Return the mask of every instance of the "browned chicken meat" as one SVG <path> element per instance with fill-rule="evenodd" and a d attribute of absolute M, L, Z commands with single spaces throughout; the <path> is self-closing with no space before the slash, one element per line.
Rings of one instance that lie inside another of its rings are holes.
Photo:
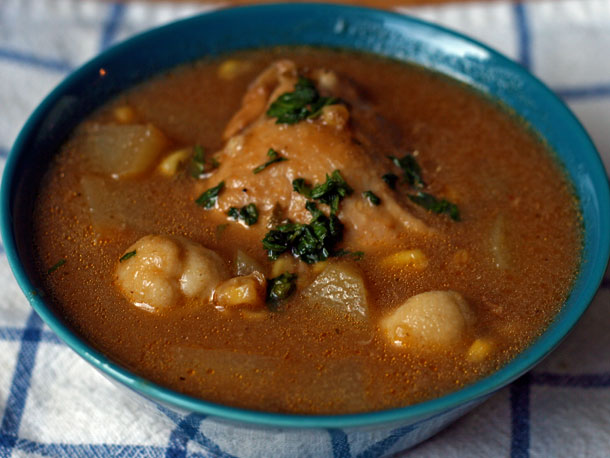
<path fill-rule="evenodd" d="M 393 236 L 405 230 L 427 232 L 431 230 L 397 201 L 394 193 L 380 177 L 389 170 L 387 164 L 379 165 L 366 150 L 371 146 L 363 132 L 357 132 L 350 120 L 350 110 L 345 102 L 325 105 L 318 115 L 292 124 L 278 122 L 277 118 L 266 115 L 270 105 L 282 95 L 294 91 L 299 79 L 295 64 L 288 60 L 280 60 L 271 65 L 252 83 L 244 97 L 241 107 L 227 125 L 224 133 L 225 147 L 216 155 L 221 165 L 210 178 L 197 184 L 197 194 L 224 181 L 222 198 L 218 200 L 216 210 L 226 212 L 232 207 L 240 208 L 250 203 L 255 203 L 264 221 L 277 216 L 300 222 L 308 222 L 311 216 L 305 207 L 307 198 L 293 190 L 293 180 L 300 178 L 311 184 L 323 183 L 337 169 L 354 192 L 342 201 L 338 215 L 345 226 L 345 240 L 351 247 L 365 247 L 392 240 Z M 342 83 L 334 72 L 318 70 L 309 74 L 321 95 L 334 95 Z M 275 151 L 270 156 L 282 159 L 254 174 L 254 169 L 270 161 L 269 150 Z M 370 191 L 380 198 L 380 204 L 375 206 L 361 194 Z M 348 92 L 344 85 L 342 93 Z"/>

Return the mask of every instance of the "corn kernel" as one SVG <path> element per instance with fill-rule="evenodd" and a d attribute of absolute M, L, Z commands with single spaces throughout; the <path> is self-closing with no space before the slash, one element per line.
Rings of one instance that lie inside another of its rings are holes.
<path fill-rule="evenodd" d="M 218 69 L 218 77 L 225 80 L 230 80 L 234 78 L 248 70 L 250 66 L 249 62 L 246 62 L 233 59 L 228 59 L 221 64 Z"/>
<path fill-rule="evenodd" d="M 181 149 L 171 153 L 162 160 L 158 167 L 159 172 L 167 176 L 172 176 L 176 174 L 179 169 L 188 159 L 191 155 L 191 149 Z"/>
<path fill-rule="evenodd" d="M 280 275 L 285 272 L 294 273 L 297 267 L 297 266 L 293 257 L 289 255 L 284 255 L 286 256 L 281 256 L 273 263 L 271 273 L 271 277 L 274 278 Z"/>
<path fill-rule="evenodd" d="M 135 110 L 129 106 L 125 105 L 121 106 L 115 108 L 113 112 L 115 120 L 120 123 L 125 124 L 133 123 L 137 117 Z"/>
<path fill-rule="evenodd" d="M 494 346 L 493 342 L 488 339 L 484 338 L 477 338 L 472 344 L 468 350 L 466 357 L 469 362 L 473 363 L 477 363 L 481 362 L 487 358 L 491 353 Z"/>
<path fill-rule="evenodd" d="M 406 266 L 411 267 L 417 270 L 424 270 L 428 265 L 428 257 L 419 249 L 414 249 L 410 250 L 403 250 L 388 256 L 381 260 L 381 264 L 387 267 L 401 267 Z"/>
<path fill-rule="evenodd" d="M 217 305 L 224 308 L 246 307 L 256 308 L 264 306 L 266 287 L 266 281 L 260 272 L 255 272 L 247 276 L 235 277 L 220 284 L 215 291 L 215 298 Z"/>

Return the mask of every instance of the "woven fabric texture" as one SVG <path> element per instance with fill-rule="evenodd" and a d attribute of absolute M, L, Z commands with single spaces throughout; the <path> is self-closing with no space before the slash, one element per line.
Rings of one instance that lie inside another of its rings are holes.
<path fill-rule="evenodd" d="M 79 358 L 54 335 L 31 310 L 11 274 L 4 252 L 0 245 L 0 457 L 68 456 L 79 457 L 167 457 L 228 456 L 228 452 L 205 435 L 204 420 L 183 417 L 163 409 L 146 408 L 130 394 L 116 387 Z M 557 351 L 543 363 L 435 437 L 412 450 L 408 456 L 419 457 L 610 457 L 610 280 L 607 275 L 590 309 Z M 493 2 L 399 9 L 406 13 L 454 28 L 488 44 L 520 62 L 557 92 L 571 107 L 593 137 L 608 171 L 610 156 L 610 2 L 603 0 L 546 0 L 528 3 Z M 0 170 L 20 129 L 33 109 L 69 72 L 110 45 L 144 29 L 212 8 L 206 5 L 151 3 L 119 3 L 71 0 L 0 0 Z"/>

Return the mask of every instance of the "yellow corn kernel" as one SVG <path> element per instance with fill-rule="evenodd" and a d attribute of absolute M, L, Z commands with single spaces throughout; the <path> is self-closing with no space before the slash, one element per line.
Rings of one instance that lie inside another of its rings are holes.
<path fill-rule="evenodd" d="M 401 267 L 406 266 L 411 267 L 417 270 L 424 270 L 428 265 L 428 257 L 419 249 L 414 249 L 410 250 L 404 250 L 397 252 L 382 259 L 381 264 L 387 267 Z"/>
<path fill-rule="evenodd" d="M 129 106 L 124 105 L 115 108 L 113 112 L 114 117 L 116 121 L 123 124 L 127 124 L 132 123 L 136 120 L 137 116 L 135 110 Z"/>
<path fill-rule="evenodd" d="M 188 159 L 191 155 L 191 149 L 186 148 L 175 151 L 171 153 L 162 160 L 158 167 L 159 172 L 167 176 L 171 176 L 175 175 L 180 168 Z"/>
<path fill-rule="evenodd" d="M 233 59 L 228 59 L 221 64 L 218 69 L 218 77 L 225 80 L 230 80 L 243 73 L 248 70 L 250 66 L 250 62 L 241 61 Z"/>
<path fill-rule="evenodd" d="M 285 272 L 294 273 L 297 267 L 295 260 L 292 256 L 288 255 L 281 256 L 273 263 L 271 271 L 271 277 L 274 278 L 280 275 Z"/>
<path fill-rule="evenodd" d="M 494 347 L 493 341 L 485 338 L 477 338 L 472 344 L 468 350 L 466 357 L 469 362 L 473 363 L 477 363 L 481 362 L 487 358 L 491 353 Z"/>
<path fill-rule="evenodd" d="M 255 272 L 250 275 L 232 278 L 220 284 L 215 291 L 215 300 L 218 306 L 225 308 L 244 307 L 255 308 L 264 307 L 266 287 L 266 281 L 263 275 L 258 272 Z"/>

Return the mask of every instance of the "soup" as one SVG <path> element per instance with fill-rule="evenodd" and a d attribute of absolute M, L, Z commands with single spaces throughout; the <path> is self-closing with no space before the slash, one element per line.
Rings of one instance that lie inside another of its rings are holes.
<path fill-rule="evenodd" d="M 580 213 L 572 188 L 550 151 L 514 115 L 460 83 L 421 68 L 365 54 L 313 48 L 274 48 L 203 60 L 170 71 L 132 89 L 103 106 L 77 127 L 50 165 L 38 191 L 32 223 L 32 239 L 41 283 L 56 311 L 87 341 L 121 365 L 163 386 L 210 401 L 256 410 L 311 414 L 355 413 L 404 406 L 446 394 L 498 369 L 540 335 L 560 309 L 578 270 L 582 241 Z"/>

